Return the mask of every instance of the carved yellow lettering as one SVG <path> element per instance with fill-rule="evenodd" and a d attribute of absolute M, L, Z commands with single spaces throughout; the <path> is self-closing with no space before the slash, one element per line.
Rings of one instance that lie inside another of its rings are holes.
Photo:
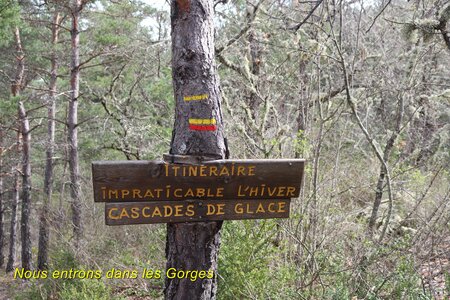
<path fill-rule="evenodd" d="M 278 190 L 277 196 L 280 197 L 286 196 L 285 195 L 285 193 L 286 187 L 279 187 Z"/>
<path fill-rule="evenodd" d="M 113 212 L 117 212 L 118 210 L 118 208 L 114 207 L 110 209 L 109 208 L 108 214 L 108 218 L 111 219 L 115 220 L 120 219 L 120 217 L 116 215 L 113 214 Z"/>
<path fill-rule="evenodd" d="M 277 211 L 273 208 L 275 204 L 276 203 L 271 202 L 268 206 L 268 211 L 272 213 L 274 213 Z"/>
<path fill-rule="evenodd" d="M 205 189 L 203 188 L 198 188 L 197 187 L 196 192 L 197 197 L 204 197 L 205 195 Z"/>
<path fill-rule="evenodd" d="M 246 213 L 250 214 L 254 214 L 254 213 L 250 208 L 250 204 L 247 203 L 246 208 Z"/>
<path fill-rule="evenodd" d="M 288 187 L 287 188 L 286 196 L 290 197 L 294 197 L 294 196 L 296 189 L 295 187 L 290 186 Z"/>
<path fill-rule="evenodd" d="M 259 203 L 257 208 L 256 213 L 264 213 L 265 211 L 264 207 L 263 207 L 262 203 Z"/>
<path fill-rule="evenodd" d="M 219 176 L 230 176 L 229 171 L 226 166 L 223 166 L 219 174 Z"/>
<path fill-rule="evenodd" d="M 255 174 L 255 166 L 249 166 L 248 169 L 248 176 L 254 176 Z"/>
<path fill-rule="evenodd" d="M 215 214 L 216 209 L 215 208 L 214 204 L 207 204 L 207 214 L 205 215 L 211 215 Z"/>
<path fill-rule="evenodd" d="M 245 176 L 245 167 L 243 166 L 238 166 L 237 175 L 238 176 Z"/>
<path fill-rule="evenodd" d="M 120 219 L 122 219 L 124 217 L 130 218 L 130 217 L 127 210 L 125 209 L 127 208 L 122 208 L 120 215 Z"/>
<path fill-rule="evenodd" d="M 172 215 L 173 211 L 173 208 L 172 207 L 168 205 L 164 205 L 164 217 L 168 217 Z"/>
<path fill-rule="evenodd" d="M 142 210 L 141 212 L 143 217 L 147 218 L 150 217 L 151 217 L 151 215 L 146 213 L 147 210 L 150 210 L 150 207 L 146 206 L 142 209 Z"/>
<path fill-rule="evenodd" d="M 174 196 L 178 198 L 182 197 L 182 193 L 181 195 L 182 189 L 178 188 L 179 189 L 175 189 L 174 192 Z"/>
<path fill-rule="evenodd" d="M 106 198 L 106 187 L 101 187 L 102 193 L 102 199 L 105 200 Z"/>
<path fill-rule="evenodd" d="M 216 196 L 215 195 L 215 194 L 211 192 L 211 188 L 208 188 L 207 191 L 207 195 L 206 196 L 211 198 L 212 197 Z"/>
<path fill-rule="evenodd" d="M 147 189 L 145 193 L 143 198 L 154 198 L 154 196 L 151 190 L 149 189 Z"/>
<path fill-rule="evenodd" d="M 206 168 L 208 167 L 205 166 L 200 166 L 200 175 L 201 177 L 205 177 L 207 176 L 206 172 Z"/>
<path fill-rule="evenodd" d="M 130 191 L 128 190 L 121 190 L 121 198 L 123 199 L 130 194 Z"/>
<path fill-rule="evenodd" d="M 170 198 L 170 188 L 171 186 L 170 185 L 166 185 L 166 197 L 169 198 Z"/>
<path fill-rule="evenodd" d="M 192 189 L 190 188 L 186 191 L 185 196 L 186 197 L 194 197 L 194 193 Z"/>
<path fill-rule="evenodd" d="M 183 206 L 184 205 L 176 205 L 174 206 L 175 210 L 174 216 L 177 217 L 183 216 L 182 212 Z"/>
<path fill-rule="evenodd" d="M 274 196 L 277 191 L 277 187 L 274 187 L 272 190 L 269 186 L 268 189 L 269 196 Z"/>
<path fill-rule="evenodd" d="M 217 211 L 216 215 L 223 215 L 224 213 L 224 208 L 225 204 L 217 204 Z"/>
<path fill-rule="evenodd" d="M 245 195 L 245 193 L 241 192 L 242 190 L 242 185 L 239 185 L 238 188 L 238 197 L 244 197 Z"/>
<path fill-rule="evenodd" d="M 185 215 L 190 217 L 195 215 L 194 206 L 193 204 L 190 204 L 186 206 L 186 210 Z"/>
<path fill-rule="evenodd" d="M 157 198 L 160 198 L 161 196 L 160 197 L 161 193 L 162 191 L 163 193 L 163 189 L 155 189 L 154 191 L 156 192 Z"/>
<path fill-rule="evenodd" d="M 223 194 L 224 188 L 222 187 L 218 188 L 216 190 L 216 197 L 223 197 Z"/>
<path fill-rule="evenodd" d="M 210 166 L 210 168 L 209 172 L 210 176 L 215 175 L 213 176 L 218 176 L 218 170 L 217 166 Z"/>
<path fill-rule="evenodd" d="M 197 176 L 197 170 L 198 170 L 197 166 L 189 166 L 189 176 Z"/>
<path fill-rule="evenodd" d="M 132 219 L 136 219 L 139 218 L 139 208 L 137 207 L 132 207 L 131 210 L 131 217 Z"/>
<path fill-rule="evenodd" d="M 279 202 L 278 207 L 278 212 L 283 213 L 281 212 L 286 212 L 285 208 L 286 202 Z"/>
<path fill-rule="evenodd" d="M 241 203 L 237 203 L 234 208 L 235 213 L 240 214 L 244 213 L 242 212 L 244 211 L 242 206 L 244 205 Z"/>
<path fill-rule="evenodd" d="M 157 216 L 163 217 L 162 216 L 162 214 L 158 206 L 156 206 L 152 214 L 152 217 Z"/>
<path fill-rule="evenodd" d="M 108 199 L 117 199 L 118 197 L 118 190 L 108 190 Z M 114 198 L 112 197 L 113 195 L 114 197 Z"/>
<path fill-rule="evenodd" d="M 167 178 L 169 175 L 169 165 L 167 164 L 163 165 L 165 166 L 165 174 Z"/>
<path fill-rule="evenodd" d="M 249 196 L 251 197 L 253 196 L 257 196 L 258 188 L 259 187 L 254 187 L 250 188 Z"/>
<path fill-rule="evenodd" d="M 172 170 L 174 171 L 174 175 L 175 177 L 178 176 L 178 171 L 180 167 L 181 166 L 172 166 Z"/>
<path fill-rule="evenodd" d="M 265 189 L 266 184 L 265 186 L 265 184 L 261 184 L 261 189 L 260 196 L 264 196 L 265 194 L 264 195 Z"/>
<path fill-rule="evenodd" d="M 141 191 L 138 189 L 133 189 L 132 192 L 133 198 L 137 198 L 141 199 L 142 198 Z"/>

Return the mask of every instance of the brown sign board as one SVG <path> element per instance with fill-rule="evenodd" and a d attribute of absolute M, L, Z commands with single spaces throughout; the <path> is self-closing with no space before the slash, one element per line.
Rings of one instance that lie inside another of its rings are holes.
<path fill-rule="evenodd" d="M 160 160 L 152 161 L 97 161 L 92 163 L 94 198 L 96 202 L 137 202 L 160 201 L 168 200 L 173 201 L 191 199 L 232 200 L 251 199 L 288 199 L 298 197 L 303 176 L 304 168 L 304 159 L 263 159 L 261 160 L 216 160 L 204 162 L 200 164 L 182 164 L 168 163 Z"/>
<path fill-rule="evenodd" d="M 290 199 L 266 199 L 262 200 L 197 200 L 165 201 L 139 202 L 117 203 L 105 203 L 105 219 L 106 225 L 152 224 L 155 223 L 168 223 L 202 221 L 232 220 L 251 219 L 288 218 L 290 209 Z"/>

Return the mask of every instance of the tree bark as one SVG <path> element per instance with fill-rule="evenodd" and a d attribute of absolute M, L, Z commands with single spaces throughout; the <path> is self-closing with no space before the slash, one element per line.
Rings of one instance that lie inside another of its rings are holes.
<path fill-rule="evenodd" d="M 383 160 L 380 164 L 380 172 L 377 183 L 376 193 L 371 215 L 368 226 L 368 233 L 371 238 L 376 228 L 376 221 L 378 214 L 379 208 L 381 204 L 382 199 L 385 180 L 388 172 L 386 165 L 389 161 L 391 154 L 398 136 L 399 136 L 402 129 L 402 125 L 404 116 L 404 103 L 403 96 L 399 95 L 398 106 L 396 117 L 396 123 L 395 128 L 387 142 L 383 152 Z M 390 196 L 388 212 L 384 226 L 381 234 L 380 235 L 380 241 L 382 240 L 386 231 L 389 221 L 392 210 L 392 200 Z"/>
<path fill-rule="evenodd" d="M 19 196 L 20 180 L 19 178 L 20 162 L 13 168 L 12 172 L 14 175 L 14 183 L 11 208 L 10 233 L 9 251 L 8 260 L 6 270 L 8 272 L 13 271 L 16 258 L 16 249 L 17 227 L 17 206 L 19 202 Z M 11 85 L 11 97 L 18 97 L 22 88 L 22 84 L 24 79 L 25 66 L 24 61 L 25 58 L 20 37 L 20 31 L 18 27 L 15 27 L 14 35 L 16 46 L 16 73 L 13 81 Z M 22 139 L 20 119 L 19 116 L 17 124 L 17 134 L 16 151 L 18 154 L 22 152 Z"/>
<path fill-rule="evenodd" d="M 218 77 L 214 57 L 213 0 L 172 0 L 171 5 L 172 49 L 172 67 L 174 94 L 176 102 L 174 130 L 170 153 L 176 155 L 198 155 L 211 158 L 224 158 L 226 149 L 223 132 L 222 114 L 220 104 L 221 99 Z M 217 288 L 217 268 L 218 252 L 220 244 L 220 229 L 223 222 L 198 222 L 183 224 L 167 224 L 167 242 L 166 247 L 167 269 L 172 268 L 179 270 L 211 270 L 215 273 L 213 278 L 199 279 L 193 282 L 189 279 L 166 278 L 165 299 L 215 299 Z M 193 124 L 192 119 L 207 119 L 210 125 L 203 125 Z M 208 95 L 201 100 L 187 101 L 189 96 Z"/>
<path fill-rule="evenodd" d="M 439 24 L 437 28 L 440 32 L 446 45 L 448 50 L 450 51 L 450 35 L 448 31 L 446 30 L 447 26 L 447 20 L 443 19 L 441 19 Z"/>
<path fill-rule="evenodd" d="M 298 114 L 296 118 L 296 137 L 299 143 L 304 137 L 307 125 L 307 120 L 309 112 L 309 105 L 308 101 L 309 95 L 308 84 L 309 82 L 306 70 L 307 65 L 305 60 L 300 60 L 298 69 L 299 71 L 299 93 L 298 106 L 297 108 Z M 304 156 L 304 151 L 303 147 L 295 147 L 295 158 L 299 158 Z"/>
<path fill-rule="evenodd" d="M 8 260 L 6 268 L 6 271 L 9 272 L 13 271 L 16 258 L 16 251 L 17 229 L 17 208 L 19 201 L 19 176 L 17 166 L 15 166 L 12 171 L 14 175 L 14 184 L 12 196 L 11 211 L 10 229 L 9 240 L 9 251 Z M 19 136 L 17 142 L 17 151 L 19 154 L 21 148 L 20 133 L 18 133 Z"/>
<path fill-rule="evenodd" d="M 31 176 L 30 153 L 30 144 L 31 140 L 29 123 L 23 103 L 19 101 L 19 115 L 21 123 L 21 132 L 23 140 L 22 151 L 22 198 L 21 221 L 21 242 L 22 254 L 21 258 L 22 262 L 22 267 L 26 270 L 30 270 L 32 266 L 31 265 L 32 258 L 31 245 L 30 219 L 31 203 Z"/>
<path fill-rule="evenodd" d="M 78 116 L 77 112 L 78 108 L 79 86 L 80 70 L 79 66 L 80 62 L 79 55 L 79 20 L 82 7 L 82 0 L 73 0 L 71 13 L 72 15 L 71 42 L 71 77 L 70 81 L 71 87 L 71 93 L 70 97 L 67 123 L 68 127 L 69 164 L 70 174 L 70 189 L 71 199 L 72 221 L 74 240 L 74 246 L 76 250 L 78 247 L 82 236 L 81 209 L 81 202 L 80 179 L 79 169 L 78 146 L 78 139 L 77 128 Z"/>
<path fill-rule="evenodd" d="M 252 26 L 249 30 L 247 37 L 248 45 L 249 45 L 250 69 L 251 73 L 255 79 L 254 82 L 254 90 L 251 91 L 248 100 L 248 104 L 250 108 L 251 117 L 256 120 L 261 100 L 255 91 L 259 91 L 259 84 L 260 68 L 262 57 L 261 45 L 258 39 L 258 34 Z M 247 4 L 247 18 L 249 23 L 252 18 L 252 14 L 256 14 L 256 9 L 257 8 L 253 9 L 250 4 Z"/>
<path fill-rule="evenodd" d="M 4 264 L 4 251 L 3 253 L 4 245 L 4 233 L 3 226 L 4 228 L 3 219 L 3 213 L 4 209 L 3 204 L 3 192 L 4 194 L 3 187 L 3 150 L 3 131 L 1 127 L 0 129 L 0 268 L 2 268 Z"/>
<path fill-rule="evenodd" d="M 11 94 L 14 98 L 15 97 L 19 96 L 22 88 L 22 84 L 24 79 L 25 67 L 25 66 L 24 62 L 25 58 L 22 46 L 20 34 L 20 31 L 18 27 L 15 27 L 14 34 L 15 41 L 16 45 L 16 72 L 14 80 L 11 85 Z"/>
<path fill-rule="evenodd" d="M 55 122 L 56 100 L 57 78 L 58 64 L 56 52 L 56 46 L 58 42 L 59 26 L 61 18 L 59 13 L 55 12 L 53 17 L 52 30 L 52 44 L 51 65 L 49 89 L 49 99 L 47 107 L 48 122 L 47 123 L 47 139 L 46 160 L 44 184 L 44 194 L 45 194 L 40 218 L 39 231 L 38 262 L 38 270 L 48 269 L 48 256 L 49 232 L 49 213 L 53 187 L 53 160 L 55 136 Z"/>

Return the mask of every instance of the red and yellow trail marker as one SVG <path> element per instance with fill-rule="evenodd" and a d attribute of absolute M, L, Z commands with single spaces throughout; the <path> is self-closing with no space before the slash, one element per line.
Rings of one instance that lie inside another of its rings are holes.
<path fill-rule="evenodd" d="M 196 119 L 190 118 L 189 121 L 189 126 L 190 130 L 199 131 L 215 131 L 217 128 L 216 124 L 216 120 L 215 118 L 207 119 Z"/>

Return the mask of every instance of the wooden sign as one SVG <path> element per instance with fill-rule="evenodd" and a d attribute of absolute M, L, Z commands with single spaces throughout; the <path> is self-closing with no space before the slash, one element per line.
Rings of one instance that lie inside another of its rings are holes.
<path fill-rule="evenodd" d="M 141 202 L 121 203 L 105 203 L 105 221 L 107 225 L 144 224 L 178 222 L 206 221 L 250 219 L 288 218 L 290 209 L 290 199 L 274 200 L 263 200 L 198 200 L 166 201 Z"/>
<path fill-rule="evenodd" d="M 298 197 L 303 176 L 304 160 L 300 159 L 278 159 L 274 160 L 215 160 L 193 165 L 187 164 L 175 164 L 162 161 L 98 161 L 92 163 L 94 194 L 95 202 L 142 202 L 168 200 L 173 201 L 189 199 L 209 199 L 219 200 L 232 199 L 238 201 L 242 199 L 288 199 Z"/>

